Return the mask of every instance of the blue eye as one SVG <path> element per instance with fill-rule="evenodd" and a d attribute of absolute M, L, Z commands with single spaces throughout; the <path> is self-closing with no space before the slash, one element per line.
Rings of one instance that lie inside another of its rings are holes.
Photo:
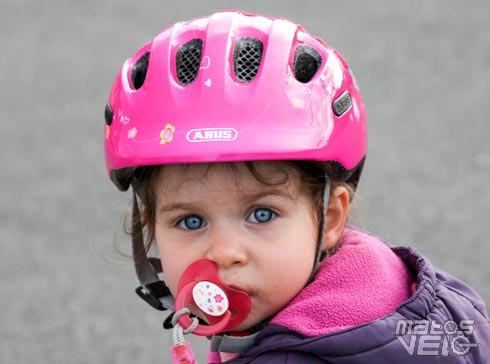
<path fill-rule="evenodd" d="M 254 223 L 266 223 L 272 220 L 275 215 L 275 213 L 271 210 L 267 208 L 258 208 L 254 210 L 253 210 L 251 214 L 249 215 L 249 219 Z"/>
<path fill-rule="evenodd" d="M 202 218 L 196 215 L 191 215 L 182 219 L 178 222 L 178 226 L 184 229 L 189 230 L 195 230 L 200 228 L 204 226 L 204 222 Z"/>

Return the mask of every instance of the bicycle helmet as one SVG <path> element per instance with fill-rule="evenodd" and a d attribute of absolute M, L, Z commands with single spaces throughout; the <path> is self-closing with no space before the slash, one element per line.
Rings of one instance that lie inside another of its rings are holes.
<path fill-rule="evenodd" d="M 357 180 L 366 153 L 367 143 L 365 112 L 357 84 L 348 65 L 336 50 L 307 32 L 299 25 L 285 19 L 246 14 L 239 11 L 226 11 L 184 22 L 177 23 L 165 29 L 125 62 L 115 80 L 105 111 L 105 147 L 107 167 L 110 178 L 120 190 L 127 190 L 138 166 L 185 163 L 226 162 L 258 160 L 306 160 L 335 162 L 338 166 L 338 179 L 348 180 L 354 173 Z"/>

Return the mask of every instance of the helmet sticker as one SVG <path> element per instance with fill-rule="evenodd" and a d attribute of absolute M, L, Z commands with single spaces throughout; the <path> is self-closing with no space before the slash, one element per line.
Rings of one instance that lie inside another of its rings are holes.
<path fill-rule="evenodd" d="M 207 69 L 210 67 L 211 62 L 211 58 L 208 56 L 204 56 L 201 61 L 200 68 L 198 69 L 202 70 Z"/>
<path fill-rule="evenodd" d="M 123 114 L 122 110 L 118 109 L 118 114 L 119 122 L 124 125 L 126 125 L 131 122 L 131 118 Z"/>
<path fill-rule="evenodd" d="M 207 79 L 205 82 L 205 84 L 207 87 L 211 87 L 212 83 L 211 79 Z"/>
<path fill-rule="evenodd" d="M 132 128 L 128 131 L 127 138 L 132 140 L 135 139 L 136 136 L 138 132 L 137 128 L 134 127 Z"/>
<path fill-rule="evenodd" d="M 160 144 L 164 144 L 169 143 L 173 140 L 173 136 L 175 131 L 175 126 L 169 123 L 167 123 L 164 129 L 161 130 L 160 135 Z"/>
<path fill-rule="evenodd" d="M 236 140 L 238 136 L 238 131 L 233 128 L 204 128 L 200 129 L 193 129 L 188 131 L 186 135 L 187 141 L 192 143 L 199 142 L 227 142 Z"/>
<path fill-rule="evenodd" d="M 303 100 L 299 98 L 295 97 L 292 101 L 294 107 L 298 109 L 303 109 L 305 105 L 304 100 Z"/>

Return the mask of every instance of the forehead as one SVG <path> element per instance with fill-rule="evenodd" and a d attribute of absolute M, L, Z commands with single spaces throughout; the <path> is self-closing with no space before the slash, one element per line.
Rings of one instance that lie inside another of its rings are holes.
<path fill-rule="evenodd" d="M 248 163 L 243 162 L 231 163 L 216 163 L 181 165 L 170 165 L 162 166 L 160 170 L 157 174 L 154 186 L 156 187 L 157 193 L 176 193 L 186 191 L 193 191 L 198 192 L 203 190 L 214 189 L 218 191 L 239 193 L 241 194 L 254 193 L 258 190 L 269 190 L 273 191 L 282 190 L 291 193 L 298 188 L 300 177 L 296 169 L 284 162 L 267 161 Z"/>

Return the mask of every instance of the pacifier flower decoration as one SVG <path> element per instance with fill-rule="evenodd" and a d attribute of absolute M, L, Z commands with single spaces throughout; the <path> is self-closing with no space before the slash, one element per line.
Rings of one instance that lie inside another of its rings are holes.
<path fill-rule="evenodd" d="M 211 282 L 206 281 L 202 281 L 195 285 L 192 292 L 193 298 L 196 303 L 198 308 L 203 312 L 208 315 L 215 316 L 221 316 L 228 310 L 229 304 L 228 300 L 225 293 L 219 286 Z"/>

